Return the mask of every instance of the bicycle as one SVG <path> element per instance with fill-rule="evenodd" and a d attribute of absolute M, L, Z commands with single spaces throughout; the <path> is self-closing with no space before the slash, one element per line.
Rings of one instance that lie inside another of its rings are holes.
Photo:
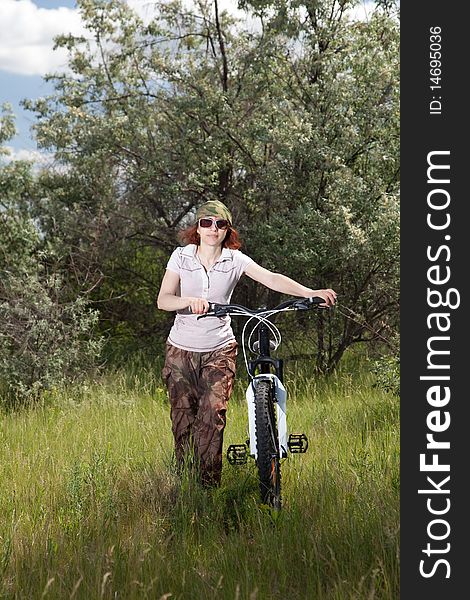
<path fill-rule="evenodd" d="M 324 303 L 323 299 L 318 297 L 304 299 L 292 298 L 272 309 L 262 309 L 252 310 L 237 304 L 229 304 L 225 305 L 210 303 L 208 312 L 197 317 L 198 319 L 207 317 L 242 316 L 249 318 L 242 329 L 242 346 L 245 364 L 250 381 L 246 394 L 248 410 L 249 439 L 243 444 L 231 444 L 227 450 L 227 458 L 230 464 L 235 465 L 246 464 L 248 455 L 255 460 L 258 472 L 261 502 L 270 505 L 276 510 L 281 509 L 281 459 L 287 458 L 289 452 L 294 454 L 305 453 L 308 448 L 308 439 L 305 433 L 287 433 L 286 405 L 287 391 L 283 384 L 283 360 L 271 357 L 271 352 L 276 350 L 281 342 L 281 333 L 271 320 L 276 314 L 298 310 L 306 310 Z M 246 342 L 247 327 L 254 318 L 257 322 L 251 331 Z M 249 351 L 258 356 L 253 360 L 247 360 L 247 346 Z M 256 331 L 259 339 L 251 341 Z"/>

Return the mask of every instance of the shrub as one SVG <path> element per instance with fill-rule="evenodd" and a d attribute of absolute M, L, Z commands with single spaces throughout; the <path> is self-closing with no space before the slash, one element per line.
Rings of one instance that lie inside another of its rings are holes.
<path fill-rule="evenodd" d="M 81 376 L 90 371 L 95 365 L 101 350 L 101 340 L 90 337 L 98 317 L 97 312 L 89 309 L 84 299 L 79 297 L 71 301 L 60 301 L 60 278 L 56 276 L 42 281 L 33 274 L 24 274 L 20 276 L 7 276 L 2 283 L 2 299 L 0 303 L 0 376 L 6 384 L 10 396 L 19 398 L 34 397 L 44 390 Z"/>
<path fill-rule="evenodd" d="M 80 296 L 68 297 L 62 285 L 60 274 L 48 272 L 44 266 L 48 258 L 44 251 L 39 251 L 40 237 L 31 219 L 21 215 L 16 211 L 11 209 L 0 214 L 0 378 L 4 391 L 3 400 L 9 404 L 35 398 L 42 391 L 82 376 L 95 366 L 101 351 L 101 338 L 93 336 L 93 330 L 98 318 L 98 313 L 88 308 L 86 299 Z"/>
<path fill-rule="evenodd" d="M 398 355 L 393 355 L 391 356 L 386 356 L 374 361 L 372 364 L 372 371 L 376 377 L 376 386 L 397 396 L 400 396 L 400 359 Z"/>

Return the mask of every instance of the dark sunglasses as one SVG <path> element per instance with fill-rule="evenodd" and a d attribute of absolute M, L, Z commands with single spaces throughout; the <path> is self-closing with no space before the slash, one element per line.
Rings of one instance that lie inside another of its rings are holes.
<path fill-rule="evenodd" d="M 218 219 L 207 217 L 208 218 L 203 218 L 199 219 L 199 223 L 200 227 L 205 228 L 209 228 L 215 223 L 217 229 L 224 230 L 228 228 L 229 224 L 228 220 L 224 219 Z"/>

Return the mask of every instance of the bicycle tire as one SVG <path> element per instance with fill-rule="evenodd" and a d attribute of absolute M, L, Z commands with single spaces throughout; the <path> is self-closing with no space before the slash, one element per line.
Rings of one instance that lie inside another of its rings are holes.
<path fill-rule="evenodd" d="M 257 442 L 257 463 L 259 479 L 261 502 L 269 505 L 278 511 L 281 507 L 281 483 L 280 458 L 278 432 L 274 405 L 273 388 L 271 381 L 258 381 L 254 395 L 255 409 L 255 426 Z"/>

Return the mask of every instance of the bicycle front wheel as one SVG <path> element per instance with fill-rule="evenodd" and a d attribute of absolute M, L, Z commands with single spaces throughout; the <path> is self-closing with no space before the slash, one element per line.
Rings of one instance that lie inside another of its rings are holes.
<path fill-rule="evenodd" d="M 255 422 L 257 445 L 257 464 L 259 477 L 261 501 L 277 509 L 281 509 L 281 481 L 279 444 L 277 423 L 274 405 L 274 392 L 272 383 L 268 381 L 259 381 L 256 386 L 254 398 L 255 406 Z"/>

